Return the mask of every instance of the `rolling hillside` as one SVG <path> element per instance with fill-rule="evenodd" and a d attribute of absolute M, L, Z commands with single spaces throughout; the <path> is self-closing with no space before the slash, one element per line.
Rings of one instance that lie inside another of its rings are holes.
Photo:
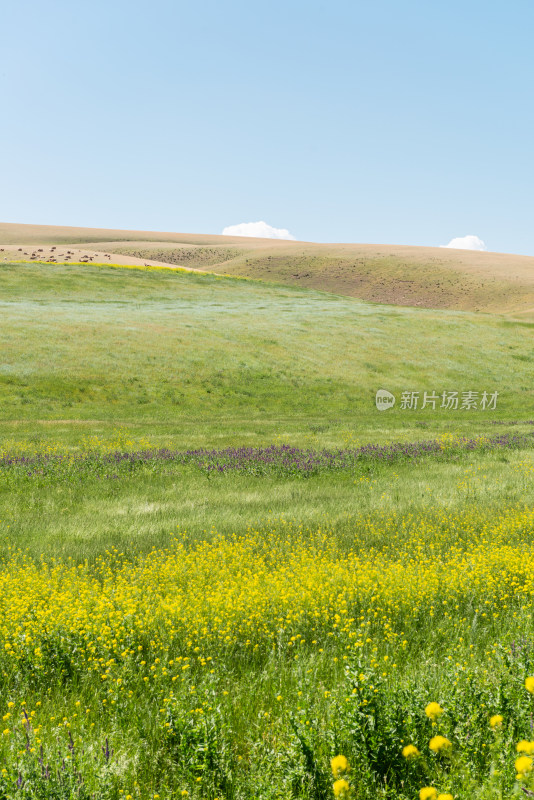
<path fill-rule="evenodd" d="M 21 245 L 36 247 L 40 245 L 65 244 L 80 252 L 86 247 L 92 254 L 103 253 L 109 259 L 126 260 L 132 263 L 166 264 L 311 288 L 379 303 L 430 308 L 528 315 L 534 312 L 534 257 L 494 253 L 389 245 L 357 244 L 318 244 L 288 241 L 188 234 L 5 224 L 0 224 L 0 246 L 9 247 L 9 257 L 23 258 L 16 248 Z"/>
<path fill-rule="evenodd" d="M 0 432 L 10 435 L 38 429 L 48 436 L 131 424 L 139 434 L 158 432 L 190 447 L 210 443 L 270 442 L 284 434 L 295 439 L 318 433 L 325 444 L 342 443 L 344 430 L 356 431 L 371 441 L 396 436 L 420 437 L 420 426 L 433 430 L 489 431 L 496 420 L 534 419 L 534 367 L 529 324 L 490 315 L 378 305 L 305 288 L 160 268 L 125 268 L 97 265 L 4 263 L 0 270 L 1 325 L 0 330 Z M 393 409 L 384 414 L 376 410 L 374 400 L 378 388 L 394 391 L 500 391 L 499 410 L 464 412 Z"/>

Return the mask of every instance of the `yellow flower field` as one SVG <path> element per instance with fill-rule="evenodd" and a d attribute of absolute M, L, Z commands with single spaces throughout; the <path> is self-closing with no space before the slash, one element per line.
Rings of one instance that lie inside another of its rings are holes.
<path fill-rule="evenodd" d="M 386 642 L 396 642 L 403 629 L 424 618 L 454 619 L 466 603 L 475 603 L 477 616 L 488 624 L 508 610 L 517 615 L 531 611 L 534 595 L 534 549 L 525 544 L 506 544 L 515 531 L 534 530 L 534 511 L 514 511 L 477 531 L 468 529 L 465 517 L 450 518 L 447 542 L 441 542 L 443 519 L 394 521 L 398 528 L 409 525 L 409 540 L 393 536 L 387 546 L 344 550 L 327 530 L 308 531 L 285 523 L 268 531 L 249 530 L 246 535 L 221 538 L 213 529 L 208 541 L 190 543 L 185 535 L 171 536 L 169 547 L 133 561 L 113 550 L 93 565 L 55 562 L 52 558 L 38 563 L 15 552 L 0 570 L 0 628 L 5 650 L 15 658 L 36 647 L 45 631 L 47 637 L 70 633 L 89 645 L 118 652 L 150 631 L 163 641 L 179 641 L 186 647 L 200 647 L 203 652 L 219 653 L 221 649 L 268 649 L 296 634 L 300 647 L 307 636 L 310 647 L 319 633 L 343 638 L 351 649 L 362 647 L 370 630 Z M 369 520 L 364 535 L 369 543 L 379 534 Z M 454 540 L 450 532 L 460 533 L 463 541 Z"/>
<path fill-rule="evenodd" d="M 352 543 L 335 535 L 327 526 L 313 529 L 280 519 L 241 535 L 222 536 L 212 528 L 203 540 L 178 531 L 170 535 L 168 546 L 131 559 L 113 547 L 93 563 L 31 558 L 15 549 L 0 567 L 0 666 L 4 685 L 3 728 L 0 746 L 6 788 L 23 763 L 25 777 L 51 788 L 45 763 L 60 751 L 70 780 L 101 787 L 104 773 L 114 787 L 108 797 L 173 797 L 176 786 L 197 798 L 238 797 L 221 789 L 238 769 L 242 788 L 256 777 L 256 760 L 267 784 L 271 768 L 295 776 L 314 793 L 320 779 L 307 763 L 308 753 L 324 751 L 324 771 L 338 739 L 359 767 L 349 782 L 338 776 L 337 795 L 365 797 L 389 763 L 414 788 L 398 797 L 412 798 L 439 764 L 438 782 L 447 795 L 466 734 L 476 724 L 476 750 L 468 752 L 487 770 L 487 759 L 502 759 L 504 782 L 530 782 L 527 749 L 515 754 L 514 741 L 529 741 L 526 723 L 531 696 L 530 644 L 518 638 L 531 622 L 534 593 L 534 511 L 512 508 L 493 517 L 468 507 L 463 512 L 355 518 Z M 149 752 L 173 761 L 164 778 L 146 762 Z M 284 755 L 284 766 L 266 761 L 269 747 Z M 81 754 L 88 746 L 102 762 L 98 769 Z M 58 787 L 67 780 L 56 763 Z M 257 720 L 250 739 L 250 713 Z M 254 689 L 259 678 L 264 683 L 261 694 Z M 145 756 L 138 750 L 140 740 L 148 748 Z M 142 764 L 144 785 L 136 781 Z"/>

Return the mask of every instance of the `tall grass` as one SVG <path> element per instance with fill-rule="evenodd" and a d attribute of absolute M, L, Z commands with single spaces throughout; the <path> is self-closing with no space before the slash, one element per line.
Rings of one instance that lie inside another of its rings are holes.
<path fill-rule="evenodd" d="M 282 518 L 226 536 L 213 527 L 203 535 L 169 530 L 166 545 L 144 554 L 111 546 L 91 562 L 58 558 L 46 548 L 38 559 L 12 549 L 0 569 L 1 664 L 4 728 L 0 753 L 4 790 L 8 796 L 71 797 L 174 797 L 182 791 L 199 798 L 330 797 L 329 759 L 341 751 L 355 767 L 352 782 L 357 798 L 415 798 L 421 786 L 434 784 L 458 797 L 511 797 L 517 784 L 513 767 L 517 741 L 530 738 L 531 699 L 523 684 L 534 670 L 532 510 L 518 507 L 486 508 L 462 498 L 454 511 L 423 506 L 410 512 L 375 512 L 355 518 L 343 531 L 317 519 L 312 526 Z M 439 731 L 451 741 L 453 757 L 433 757 L 427 740 Z M 431 700 L 446 709 L 438 727 L 432 727 L 423 710 Z M 425 756 L 413 763 L 403 759 L 402 748 L 412 742 Z M 490 716 L 503 716 L 503 729 L 497 734 L 490 728 Z"/>

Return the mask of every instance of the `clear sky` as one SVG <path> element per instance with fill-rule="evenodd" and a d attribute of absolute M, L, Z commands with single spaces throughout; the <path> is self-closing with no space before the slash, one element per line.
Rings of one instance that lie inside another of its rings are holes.
<path fill-rule="evenodd" d="M 481 238 L 489 250 L 534 254 L 534 3 L 530 0 L 470 0 L 294 1 L 246 2 L 153 0 L 149 2 L 113 0 L 21 0 L 5 4 L 1 13 L 0 80 L 0 221 L 211 233 L 236 224 L 262 220 L 303 240 L 439 245 L 469 234 Z"/>

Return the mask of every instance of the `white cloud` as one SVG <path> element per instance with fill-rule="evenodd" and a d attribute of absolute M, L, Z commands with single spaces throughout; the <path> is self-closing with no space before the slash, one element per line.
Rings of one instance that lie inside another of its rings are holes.
<path fill-rule="evenodd" d="M 457 249 L 484 251 L 488 250 L 485 244 L 477 235 L 465 235 L 467 236 L 454 238 L 446 245 L 440 245 L 443 247 Z"/>
<path fill-rule="evenodd" d="M 295 240 L 295 237 L 289 233 L 288 229 L 281 229 L 273 227 L 263 221 L 257 221 L 259 222 L 242 223 L 225 227 L 222 232 L 222 235 L 279 239 Z"/>

